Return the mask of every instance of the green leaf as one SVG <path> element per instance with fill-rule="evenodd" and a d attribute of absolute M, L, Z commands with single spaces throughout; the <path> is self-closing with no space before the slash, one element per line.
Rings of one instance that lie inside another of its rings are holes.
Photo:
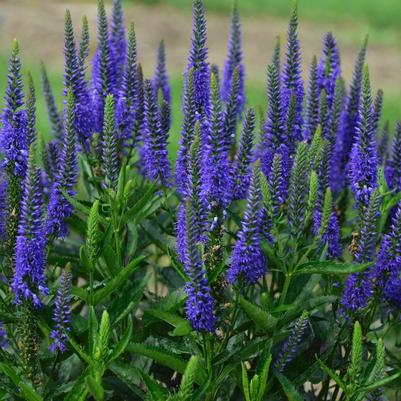
<path fill-rule="evenodd" d="M 142 378 L 141 371 L 137 368 L 133 366 L 124 364 L 120 362 L 114 362 L 108 367 L 113 373 L 116 376 L 133 392 L 138 395 L 141 399 L 145 398 L 143 391 L 139 387 L 142 382 Z"/>
<path fill-rule="evenodd" d="M 168 391 L 163 387 L 156 382 L 153 378 L 144 372 L 141 372 L 141 375 L 144 382 L 146 386 L 148 391 L 148 395 L 152 396 L 151 397 L 151 400 L 158 401 L 162 401 L 166 400 L 168 395 Z"/>
<path fill-rule="evenodd" d="M 199 361 L 198 356 L 192 356 L 189 360 L 181 381 L 180 387 L 179 391 L 180 399 L 187 401 L 191 401 L 193 393 L 193 388 L 195 373 L 198 367 Z"/>
<path fill-rule="evenodd" d="M 260 385 L 258 395 L 258 400 L 261 401 L 263 400 L 264 394 L 266 390 L 267 381 L 268 375 L 269 370 L 272 359 L 272 355 L 270 354 L 269 354 L 264 363 L 260 375 Z"/>
<path fill-rule="evenodd" d="M 77 210 L 83 213 L 85 216 L 89 216 L 90 212 L 90 207 L 86 206 L 81 202 L 70 196 L 69 196 L 67 192 L 63 190 L 62 192 L 64 196 L 71 205 Z M 106 222 L 107 222 L 105 218 L 99 215 L 99 220 L 102 224 L 106 224 Z"/>
<path fill-rule="evenodd" d="M 88 319 L 88 334 L 89 356 L 90 354 L 93 358 L 94 357 L 98 340 L 98 323 L 94 307 L 93 306 L 89 306 Z"/>
<path fill-rule="evenodd" d="M 274 374 L 280 383 L 285 394 L 288 400 L 289 401 L 303 401 L 303 398 L 299 393 L 295 387 L 285 376 L 280 373 L 276 371 L 275 370 Z"/>
<path fill-rule="evenodd" d="M 90 214 L 89 214 L 87 226 L 86 247 L 89 259 L 93 264 L 97 257 L 98 251 L 99 239 L 100 235 L 98 226 L 99 218 L 99 202 L 97 199 L 93 204 L 90 210 Z"/>
<path fill-rule="evenodd" d="M 249 318 L 260 328 L 263 330 L 269 331 L 273 330 L 277 323 L 277 319 L 267 312 L 258 306 L 252 303 L 241 296 L 240 295 L 239 300 L 240 305 Z"/>
<path fill-rule="evenodd" d="M 75 382 L 72 388 L 64 398 L 64 401 L 82 401 L 86 400 L 88 392 L 88 388 L 86 382 L 86 378 L 88 373 L 87 370 L 84 370 Z"/>
<path fill-rule="evenodd" d="M 177 315 L 177 314 L 169 312 L 159 309 L 147 309 L 145 313 L 165 322 L 169 323 L 171 326 L 175 327 L 175 330 L 171 332 L 171 336 L 181 336 L 189 334 L 193 330 L 188 320 Z"/>
<path fill-rule="evenodd" d="M 249 383 L 248 374 L 244 363 L 242 362 L 241 361 L 242 373 L 242 385 L 243 391 L 245 398 L 246 401 L 251 401 L 249 389 Z"/>
<path fill-rule="evenodd" d="M 110 362 L 118 358 L 125 350 L 127 346 L 132 335 L 132 319 L 129 315 L 128 324 L 128 326 L 124 334 L 124 335 L 117 344 L 113 350 L 113 351 L 109 359 L 109 363 Z"/>
<path fill-rule="evenodd" d="M 294 275 L 303 274 L 348 274 L 365 271 L 372 263 L 361 264 L 347 263 L 341 263 L 330 261 L 309 262 L 301 265 L 295 270 Z"/>
<path fill-rule="evenodd" d="M 121 269 L 117 275 L 111 280 L 107 283 L 105 287 L 94 292 L 93 301 L 94 305 L 96 305 L 124 285 L 130 276 L 135 270 L 139 268 L 140 264 L 148 257 L 146 256 L 142 256 L 137 258 L 130 262 L 128 266 Z"/>
<path fill-rule="evenodd" d="M 92 359 L 91 358 L 83 349 L 71 336 L 67 334 L 68 338 L 70 344 L 81 359 L 85 361 L 88 365 L 92 365 L 93 363 Z"/>
<path fill-rule="evenodd" d="M 18 374 L 12 367 L 4 363 L 0 363 L 0 369 L 5 375 L 9 377 L 18 389 L 22 391 L 25 400 L 30 401 L 43 401 L 43 398 L 28 384 L 22 381 L 21 377 Z"/>
<path fill-rule="evenodd" d="M 357 392 L 362 391 L 367 392 L 372 391 L 381 387 L 384 387 L 401 376 L 401 371 L 400 371 L 396 373 L 395 373 L 380 380 L 374 383 L 361 387 Z"/>
<path fill-rule="evenodd" d="M 318 358 L 316 358 L 321 368 L 330 378 L 334 380 L 339 387 L 346 393 L 347 393 L 347 386 L 341 378 L 340 376 L 339 376 L 322 361 Z"/>
<path fill-rule="evenodd" d="M 187 362 L 178 357 L 167 350 L 160 347 L 145 345 L 146 344 L 130 343 L 127 347 L 127 352 L 128 351 L 148 357 L 161 364 L 181 374 L 184 374 L 187 364 Z M 206 374 L 203 369 L 199 368 L 195 374 L 195 381 L 201 385 L 205 382 L 206 378 Z"/>

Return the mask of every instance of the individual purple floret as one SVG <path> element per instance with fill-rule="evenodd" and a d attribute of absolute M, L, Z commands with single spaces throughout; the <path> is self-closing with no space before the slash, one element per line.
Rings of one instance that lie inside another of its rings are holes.
<path fill-rule="evenodd" d="M 291 361 L 294 357 L 298 350 L 299 346 L 308 324 L 308 312 L 303 312 L 299 319 L 296 322 L 293 328 L 289 337 L 285 342 L 279 355 L 275 363 L 275 367 L 278 372 L 283 372 L 285 368 Z"/>
<path fill-rule="evenodd" d="M 68 267 L 62 273 L 54 305 L 53 316 L 54 325 L 50 335 L 51 340 L 50 351 L 53 352 L 59 351 L 64 353 L 67 349 L 67 334 L 70 330 L 71 318 L 71 292 L 72 280 L 71 273 Z"/>
<path fill-rule="evenodd" d="M 283 87 L 283 99 L 284 109 L 287 113 L 290 106 L 290 99 L 293 94 L 295 97 L 295 112 L 293 130 L 292 135 L 296 141 L 302 140 L 303 114 L 304 89 L 301 71 L 301 55 L 297 31 L 298 25 L 297 2 L 294 0 L 292 4 L 292 8 L 287 36 L 287 43 L 286 60 L 283 69 L 282 77 Z M 295 141 L 294 146 L 294 150 L 296 145 Z"/>
<path fill-rule="evenodd" d="M 253 148 L 255 121 L 255 112 L 250 108 L 245 115 L 243 125 L 241 140 L 239 149 L 232 166 L 231 173 L 232 199 L 242 199 L 246 197 L 250 182 L 252 173 L 251 161 L 253 160 Z"/>
<path fill-rule="evenodd" d="M 261 248 L 262 234 L 262 199 L 260 185 L 260 169 L 257 165 L 254 170 L 247 197 L 247 204 L 245 212 L 233 251 L 231 261 L 231 266 L 227 274 L 228 282 L 233 283 L 240 279 L 244 279 L 247 284 L 253 284 L 265 274 L 267 261 Z"/>
<path fill-rule="evenodd" d="M 161 92 L 163 100 L 170 106 L 171 102 L 171 92 L 167 70 L 166 61 L 166 57 L 164 41 L 161 40 L 158 48 L 157 59 L 153 80 L 153 85 L 155 93 L 155 96 L 157 99 L 159 91 Z"/>
<path fill-rule="evenodd" d="M 366 67 L 364 73 L 362 98 L 359 109 L 356 130 L 356 138 L 352 150 L 350 161 L 350 184 L 356 200 L 358 204 L 362 209 L 368 206 L 371 195 L 377 185 L 377 173 L 378 165 L 376 143 L 376 133 L 373 126 L 372 106 L 372 102 L 368 69 Z"/>
<path fill-rule="evenodd" d="M 195 110 L 203 117 L 205 116 L 209 107 L 209 100 L 210 78 L 209 66 L 207 60 L 208 54 L 208 50 L 206 46 L 206 22 L 204 8 L 202 0 L 193 0 L 193 33 L 191 41 L 191 46 L 185 78 L 185 86 L 186 86 L 189 71 L 193 68 L 193 72 L 195 105 Z"/>
<path fill-rule="evenodd" d="M 229 101 L 230 97 L 231 88 L 233 84 L 233 74 L 235 69 L 238 68 L 238 76 L 239 86 L 237 98 L 237 113 L 241 113 L 245 105 L 245 94 L 244 81 L 245 69 L 242 60 L 241 35 L 241 31 L 240 18 L 237 6 L 237 1 L 235 1 L 233 6 L 230 35 L 226 60 L 224 66 L 221 93 L 223 101 L 227 103 Z"/>
<path fill-rule="evenodd" d="M 167 148 L 168 133 L 164 132 L 161 127 L 160 116 L 155 97 L 151 80 L 145 80 L 145 88 L 144 86 L 145 95 L 143 131 L 144 138 L 144 144 L 142 156 L 144 163 L 144 170 L 147 177 L 152 180 L 156 180 L 165 186 L 169 186 L 171 174 Z"/>
<path fill-rule="evenodd" d="M 40 183 L 40 171 L 35 164 L 35 157 L 33 149 L 29 158 L 29 162 L 27 174 L 24 183 L 23 195 L 21 205 L 21 216 L 18 228 L 18 233 L 16 241 L 15 268 L 12 286 L 16 303 L 20 303 L 26 300 L 31 302 L 36 307 L 41 306 L 40 296 L 47 295 L 48 291 L 45 282 L 46 248 L 46 239 L 43 230 L 43 195 Z"/>
<path fill-rule="evenodd" d="M 1 117 L 2 126 L 1 128 L 0 145 L 4 156 L 3 165 L 11 170 L 16 177 L 24 178 L 27 167 L 28 156 L 29 150 L 27 134 L 27 119 L 26 110 L 22 109 L 23 103 L 23 85 L 21 71 L 21 65 L 18 42 L 15 40 L 13 46 L 12 53 L 9 60 L 7 88 L 4 100 L 4 106 Z"/>
<path fill-rule="evenodd" d="M 72 215 L 73 207 L 63 194 L 64 190 L 70 197 L 75 195 L 74 187 L 77 177 L 78 164 L 77 155 L 76 135 L 75 126 L 75 116 L 74 112 L 75 108 L 74 98 L 71 89 L 67 95 L 67 106 L 65 126 L 65 132 L 61 152 L 59 156 L 59 166 L 58 173 L 54 181 L 50 194 L 45 225 L 45 232 L 47 236 L 64 237 L 67 233 L 66 219 Z"/>
<path fill-rule="evenodd" d="M 196 239 L 196 234 L 194 231 L 194 219 L 193 210 L 191 202 L 187 199 L 185 212 L 186 218 L 186 252 L 184 265 L 186 273 L 190 279 L 186 284 L 186 291 L 188 295 L 186 306 L 188 320 L 190 321 L 193 328 L 199 332 L 208 332 L 213 333 L 216 325 L 215 306 L 215 302 L 212 296 L 205 270 Z"/>

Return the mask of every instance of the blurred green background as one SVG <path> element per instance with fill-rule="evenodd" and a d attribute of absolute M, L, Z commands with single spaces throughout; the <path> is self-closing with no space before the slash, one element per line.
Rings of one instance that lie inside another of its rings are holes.
<path fill-rule="evenodd" d="M 388 118 L 392 124 L 401 117 L 401 0 L 299 0 L 299 31 L 303 56 L 303 65 L 306 79 L 313 54 L 320 55 L 322 37 L 325 32 L 332 31 L 337 39 L 341 52 L 343 75 L 348 83 L 351 77 L 355 55 L 365 35 L 369 33 L 369 47 L 367 58 L 372 77 L 373 90 L 383 88 L 385 96 L 383 120 Z M 41 60 L 46 64 L 56 97 L 61 105 L 63 62 L 62 54 L 63 44 L 63 22 L 65 8 L 71 9 L 77 35 L 79 35 L 82 14 L 87 15 L 91 29 L 93 52 L 96 33 L 96 0 L 79 1 L 39 0 L 2 0 L 0 11 L 0 70 L 0 90 L 3 95 L 6 81 L 7 57 L 14 37 L 19 39 L 25 71 L 30 70 L 34 77 L 38 94 L 38 128 L 47 137 L 49 128 L 42 98 L 40 94 L 39 64 Z M 162 37 L 166 42 L 168 67 L 171 78 L 173 98 L 173 125 L 171 133 L 170 148 L 174 157 L 181 119 L 180 110 L 182 83 L 182 73 L 185 68 L 191 36 L 191 0 L 123 0 L 126 24 L 135 22 L 137 34 L 139 59 L 143 65 L 146 77 L 152 75 L 157 44 Z M 280 35 L 284 44 L 290 0 L 237 0 L 243 24 L 243 45 L 247 77 L 248 106 L 266 108 L 265 83 L 266 64 L 270 61 L 275 36 Z M 223 66 L 229 30 L 231 0 L 205 0 L 208 21 L 208 40 L 210 61 Z M 111 1 L 106 1 L 109 12 Z"/>

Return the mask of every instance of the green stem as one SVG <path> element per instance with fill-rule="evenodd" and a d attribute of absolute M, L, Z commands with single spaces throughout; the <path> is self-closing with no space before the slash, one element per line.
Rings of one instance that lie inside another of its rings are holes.
<path fill-rule="evenodd" d="M 293 274 L 289 273 L 285 275 L 285 280 L 280 298 L 279 305 L 283 305 L 285 301 L 291 281 L 292 275 Z"/>

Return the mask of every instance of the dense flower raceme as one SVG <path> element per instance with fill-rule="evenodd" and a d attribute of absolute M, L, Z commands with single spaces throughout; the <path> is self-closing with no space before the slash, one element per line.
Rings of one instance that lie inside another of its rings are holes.
<path fill-rule="evenodd" d="M 1 267 L 0 294 L 24 318 L 25 336 L 13 334 L 13 320 L 1 309 L 0 348 L 17 345 L 27 373 L 45 364 L 35 363 L 35 356 L 54 352 L 54 366 L 60 366 L 59 351 L 63 368 L 78 362 L 85 386 L 101 400 L 117 377 L 125 387 L 119 355 L 139 349 L 146 358 L 166 356 L 156 347 L 175 346 L 184 356 L 194 344 L 206 366 L 193 376 L 184 374 L 183 382 L 201 385 L 207 372 L 207 387 L 219 382 L 213 374 L 226 371 L 223 363 L 246 346 L 253 352 L 268 343 L 259 355 L 271 354 L 275 376 L 267 379 L 273 389 L 292 367 L 294 355 L 320 353 L 303 341 L 308 326 L 308 340 L 326 324 L 327 313 L 319 314 L 320 303 L 305 298 L 318 296 L 335 309 L 339 303 L 343 314 L 328 322 L 327 327 L 345 319 L 344 331 L 349 320 L 369 316 L 376 319 L 376 307 L 386 308 L 389 321 L 401 305 L 401 205 L 395 210 L 401 188 L 401 123 L 381 126 L 383 92 L 373 93 L 365 60 L 366 42 L 361 47 L 349 87 L 341 75 L 339 48 L 332 33 L 324 35 L 322 56 L 313 56 L 307 86 L 303 82 L 296 1 L 291 11 L 284 58 L 278 37 L 267 73 L 267 109 L 256 113 L 246 95 L 239 7 L 234 2 L 227 54 L 223 69 L 209 63 L 205 12 L 202 0 L 193 0 L 193 25 L 189 56 L 183 82 L 181 127 L 175 172 L 170 164 L 169 135 L 176 117 L 168 69 L 168 50 L 161 40 L 154 70 L 144 73 L 139 62 L 134 24 L 125 29 L 121 0 L 113 0 L 112 17 L 108 18 L 103 0 L 99 0 L 97 42 L 89 69 L 89 26 L 84 17 L 79 41 L 76 37 L 70 12 L 65 17 L 63 104 L 59 107 L 44 65 L 41 69 L 42 86 L 52 137 L 36 132 L 36 90 L 31 76 L 24 91 L 18 45 L 15 41 L 9 63 L 8 81 L 0 128 L 2 167 L 0 174 L 0 237 L 6 252 L 0 252 Z M 137 382 L 151 386 L 168 379 L 154 368 L 128 384 L 130 388 Z M 371 376 L 381 379 L 380 356 Z M 160 316 L 163 326 L 156 336 L 151 330 Z M 42 378 L 30 376 L 26 383 L 43 383 Z M 106 309 L 100 323 L 96 321 L 99 309 Z M 161 298 L 164 305 L 155 312 L 152 308 Z M 331 394 L 329 379 L 321 388 Z M 158 266 L 168 260 L 174 270 Z M 177 371 L 186 371 L 177 356 Z M 79 345 L 89 333 L 88 347 Z M 39 336 L 46 336 L 46 347 L 39 343 Z M 156 291 L 145 281 L 151 277 Z M 371 382 L 356 391 L 374 387 Z M 250 370 L 262 364 L 252 361 Z M 163 300 L 159 291 L 170 292 Z M 167 324 L 175 327 L 173 331 L 164 330 Z M 145 335 L 146 344 L 136 344 Z M 91 369 L 82 369 L 89 359 Z M 60 379 L 48 381 L 54 387 Z M 63 383 L 62 389 L 76 387 Z"/>

